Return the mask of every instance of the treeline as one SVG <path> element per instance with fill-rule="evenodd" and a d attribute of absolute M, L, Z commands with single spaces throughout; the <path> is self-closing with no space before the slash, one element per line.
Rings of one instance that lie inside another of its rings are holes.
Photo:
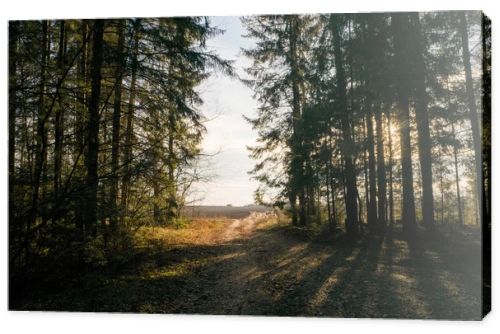
<path fill-rule="evenodd" d="M 258 161 L 252 173 L 261 184 L 255 195 L 258 201 L 289 208 L 292 222 L 299 226 L 310 226 L 327 222 L 332 231 L 343 225 L 349 235 L 356 236 L 365 225 L 371 233 L 382 232 L 400 222 L 407 236 L 414 236 L 418 221 L 429 231 L 433 231 L 437 223 L 480 224 L 484 215 L 484 221 L 489 222 L 490 211 L 489 100 L 489 21 L 478 12 L 434 12 L 429 13 L 387 13 L 253 16 L 242 18 L 250 37 L 256 39 L 256 47 L 244 51 L 254 62 L 247 70 L 250 77 L 248 81 L 260 103 L 257 117 L 248 119 L 259 135 L 259 145 L 251 149 L 251 156 Z M 480 128 L 483 115 L 484 131 Z"/>
<path fill-rule="evenodd" d="M 52 264 L 64 263 L 84 268 L 85 263 L 101 257 L 126 233 L 146 224 L 163 225 L 176 223 L 192 184 L 204 177 L 197 165 L 204 126 L 204 118 L 197 108 L 202 102 L 196 88 L 214 69 L 232 75 L 232 64 L 207 49 L 205 40 L 223 32 L 211 26 L 207 18 L 186 17 L 182 18 L 31 21 L 14 21 L 9 23 L 9 259 L 11 274 L 31 268 L 32 263 L 42 267 L 44 258 Z"/>

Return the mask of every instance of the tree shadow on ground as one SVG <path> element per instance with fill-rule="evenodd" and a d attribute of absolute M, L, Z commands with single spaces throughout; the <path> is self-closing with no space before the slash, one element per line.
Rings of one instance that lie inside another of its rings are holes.
<path fill-rule="evenodd" d="M 305 241 L 288 234 L 283 228 L 270 228 L 255 231 L 251 236 L 212 245 L 167 245 L 157 242 L 130 255 L 129 261 L 118 266 L 102 268 L 86 275 L 78 284 L 67 284 L 56 292 L 48 293 L 42 289 L 34 289 L 27 299 L 11 301 L 11 309 L 82 311 L 267 315 L 300 316 L 356 317 L 466 319 L 478 319 L 480 315 L 480 282 L 476 276 L 480 275 L 480 265 L 474 246 L 464 243 L 444 242 L 445 236 L 421 237 L 407 244 L 399 231 L 381 236 L 366 236 L 354 242 L 342 236 L 328 242 Z"/>

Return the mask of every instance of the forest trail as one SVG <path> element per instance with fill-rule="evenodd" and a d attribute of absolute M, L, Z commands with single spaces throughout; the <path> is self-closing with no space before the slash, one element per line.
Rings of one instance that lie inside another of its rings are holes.
<path fill-rule="evenodd" d="M 180 229 L 165 228 L 148 231 L 141 238 L 144 245 L 136 249 L 121 266 L 107 265 L 107 269 L 89 273 L 82 283 L 35 292 L 26 304 L 15 305 L 16 309 L 72 310 L 87 311 L 256 315 L 355 317 L 467 319 L 479 319 L 480 290 L 479 235 L 477 229 L 471 227 L 460 231 L 447 230 L 453 237 L 443 235 L 432 239 L 421 237 L 413 243 L 408 243 L 401 238 L 399 232 L 389 233 L 382 237 L 364 237 L 353 244 L 341 237 L 313 240 L 302 237 L 303 232 L 296 231 L 288 224 L 280 222 L 273 215 L 255 212 L 242 219 L 215 218 L 195 220 L 187 227 Z"/>
<path fill-rule="evenodd" d="M 224 232 L 224 236 L 223 239 L 227 241 L 241 237 L 247 236 L 252 233 L 258 220 L 266 217 L 266 213 L 262 213 L 252 212 L 249 216 L 242 219 L 235 219 L 232 221 Z"/>
<path fill-rule="evenodd" d="M 486 238 L 491 227 L 491 164 L 485 153 L 491 152 L 490 89 L 491 23 L 480 11 L 430 12 L 419 13 L 319 14 L 228 17 L 136 18 L 85 20 L 22 20 L 9 22 L 9 201 L 8 246 L 9 310 L 216 314 L 443 319 L 479 319 L 489 305 L 490 292 L 488 253 L 492 241 Z M 269 202 L 278 217 L 273 216 L 263 202 Z"/>

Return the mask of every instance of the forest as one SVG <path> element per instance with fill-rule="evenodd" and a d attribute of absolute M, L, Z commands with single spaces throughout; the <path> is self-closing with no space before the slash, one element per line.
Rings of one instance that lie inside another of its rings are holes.
<path fill-rule="evenodd" d="M 372 317 L 477 318 L 489 310 L 489 260 L 491 217 L 491 98 L 490 94 L 491 52 L 490 22 L 481 12 L 461 11 L 453 12 L 268 15 L 240 17 L 246 38 L 256 43 L 240 52 L 252 64 L 239 75 L 233 59 L 225 59 L 207 45 L 211 38 L 225 34 L 224 28 L 213 25 L 210 17 L 197 17 L 16 21 L 9 22 L 9 303 L 11 309 L 178 313 L 297 315 Z M 248 176 L 260 182 L 254 194 L 255 203 L 265 208 L 241 217 L 193 218 L 186 208 L 196 206 L 191 195 L 196 184 L 207 180 L 202 145 L 208 120 L 199 86 L 212 75 L 228 76 L 251 89 L 259 106 L 253 115 L 243 115 L 244 120 L 258 135 L 258 145 L 249 145 L 248 153 L 255 163 Z M 366 282 L 365 299 L 375 290 L 375 303 L 383 296 L 384 276 L 373 276 L 369 267 L 390 251 L 410 258 L 407 283 L 443 269 L 453 282 L 456 307 L 449 308 L 452 296 L 429 300 L 427 294 L 436 294 L 436 279 L 426 276 L 409 292 L 423 297 L 420 305 L 392 310 L 390 306 L 355 308 L 362 303 L 351 292 Z M 342 286 L 346 292 L 341 296 L 332 292 L 319 304 L 321 289 L 313 285 L 331 281 L 320 267 L 354 268 L 347 250 L 358 249 L 358 275 Z M 286 271 L 303 285 L 276 285 L 275 275 L 289 281 Z M 429 250 L 440 255 L 440 269 L 430 269 Z M 249 291 L 239 305 L 223 293 Z M 271 282 L 277 298 L 264 301 L 263 288 Z M 290 262 L 312 258 L 300 268 L 285 268 Z M 252 258 L 231 258 L 241 246 Z M 307 275 L 303 269 L 320 259 L 326 259 Z M 222 297 L 209 289 L 219 278 Z M 221 271 L 232 273 L 231 278 L 221 278 Z M 327 306 L 341 299 L 344 306 Z M 302 257 L 293 252 L 304 245 Z M 317 290 L 316 299 L 310 297 L 310 290 Z M 246 284 L 239 277 L 249 274 Z"/>

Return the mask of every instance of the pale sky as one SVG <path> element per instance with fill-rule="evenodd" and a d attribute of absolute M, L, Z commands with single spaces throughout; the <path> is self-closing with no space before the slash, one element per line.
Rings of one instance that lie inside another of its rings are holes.
<path fill-rule="evenodd" d="M 204 115 L 211 120 L 205 124 L 207 131 L 202 144 L 203 152 L 209 154 L 219 153 L 210 159 L 210 166 L 213 177 L 209 183 L 196 185 L 196 189 L 202 200 L 195 204 L 210 205 L 244 205 L 253 203 L 253 192 L 257 187 L 258 183 L 250 178 L 247 172 L 253 168 L 254 161 L 249 158 L 246 146 L 256 144 L 257 134 L 244 119 L 242 115 L 254 117 L 257 107 L 257 103 L 253 98 L 252 90 L 236 79 L 232 79 L 220 74 L 214 74 L 201 85 L 200 90 L 204 103 L 200 108 Z M 225 33 L 208 41 L 208 48 L 214 50 L 223 58 L 235 60 L 234 67 L 239 76 L 246 77 L 244 68 L 249 66 L 250 60 L 241 54 L 241 47 L 247 48 L 253 45 L 252 41 L 241 36 L 246 32 L 238 17 L 231 17 L 211 17 L 211 24 L 226 31 Z"/>

